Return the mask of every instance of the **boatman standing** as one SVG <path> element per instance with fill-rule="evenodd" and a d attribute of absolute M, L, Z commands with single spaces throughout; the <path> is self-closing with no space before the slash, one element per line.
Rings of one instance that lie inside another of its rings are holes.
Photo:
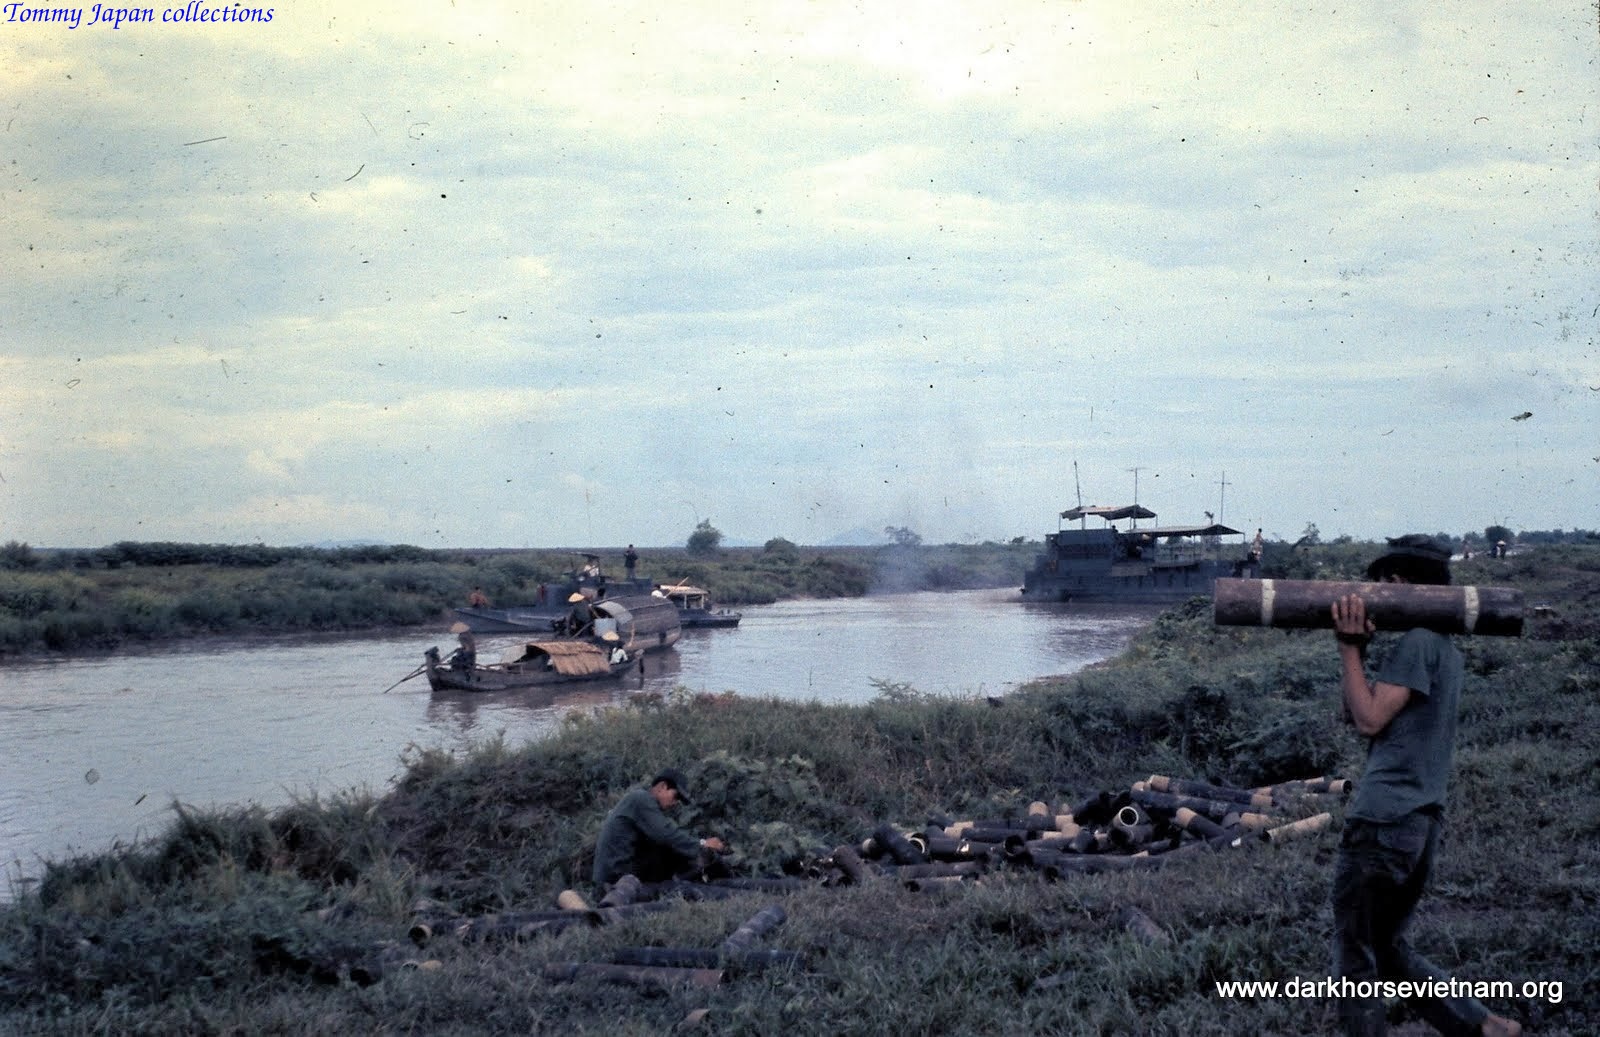
<path fill-rule="evenodd" d="M 624 555 L 625 573 L 627 579 L 631 581 L 635 578 L 635 572 L 639 557 L 632 544 L 629 544 Z"/>
<path fill-rule="evenodd" d="M 1447 636 L 1420 627 L 1405 632 L 1368 680 L 1364 667 L 1368 642 L 1375 629 L 1359 593 L 1334 601 L 1332 611 L 1341 665 L 1342 698 L 1357 731 L 1370 740 L 1366 765 L 1347 814 L 1334 880 L 1334 975 L 1346 988 L 1335 992 L 1345 1033 L 1352 1035 L 1383 1035 L 1386 1031 L 1385 1004 L 1377 992 L 1385 981 L 1408 981 L 1454 992 L 1449 976 L 1410 947 L 1405 934 L 1431 871 L 1440 836 L 1464 674 L 1463 656 Z M 1369 566 L 1368 576 L 1373 582 L 1449 585 L 1450 547 L 1420 533 L 1389 539 L 1389 550 Z M 1442 1033 L 1514 1037 L 1523 1031 L 1517 1021 L 1490 1014 L 1482 1002 L 1465 995 L 1407 998 L 1420 1015 Z"/>
<path fill-rule="evenodd" d="M 665 812 L 688 800 L 686 781 L 679 769 L 669 767 L 658 773 L 648 786 L 635 788 L 626 793 L 604 820 L 597 842 L 592 877 L 595 885 L 603 889 L 630 873 L 643 882 L 665 881 L 699 863 L 705 855 L 725 849 L 723 842 L 715 837 L 699 838 L 679 827 Z"/>

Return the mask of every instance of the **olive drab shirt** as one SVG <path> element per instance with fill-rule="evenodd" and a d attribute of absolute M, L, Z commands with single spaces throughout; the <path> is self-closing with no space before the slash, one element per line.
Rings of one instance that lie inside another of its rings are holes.
<path fill-rule="evenodd" d="M 1402 686 L 1412 690 L 1407 702 L 1384 729 L 1371 739 L 1366 766 L 1347 816 L 1382 823 L 1393 822 L 1418 809 L 1443 810 L 1464 676 L 1463 656 L 1447 636 L 1428 630 L 1414 629 L 1405 633 L 1376 672 L 1375 681 Z"/>
<path fill-rule="evenodd" d="M 629 873 L 642 845 L 648 843 L 667 848 L 692 860 L 701 848 L 699 838 L 675 825 L 647 788 L 635 788 L 626 794 L 605 818 L 597 843 L 592 878 L 596 885 L 604 886 Z"/>

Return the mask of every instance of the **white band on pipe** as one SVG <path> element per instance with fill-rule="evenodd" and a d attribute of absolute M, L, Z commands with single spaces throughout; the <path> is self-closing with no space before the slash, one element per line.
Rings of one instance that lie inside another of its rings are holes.
<path fill-rule="evenodd" d="M 1464 624 L 1464 632 L 1469 634 L 1474 633 L 1479 618 L 1480 604 L 1478 590 L 1476 586 L 1467 586 L 1463 588 Z"/>
<path fill-rule="evenodd" d="M 1274 581 L 1271 579 L 1261 580 L 1261 626 L 1272 627 L 1275 591 Z"/>

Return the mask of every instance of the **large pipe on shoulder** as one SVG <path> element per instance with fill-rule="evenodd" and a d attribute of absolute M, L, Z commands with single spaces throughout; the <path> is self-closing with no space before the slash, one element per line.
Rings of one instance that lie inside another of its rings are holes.
<path fill-rule="evenodd" d="M 1378 630 L 1398 631 L 1421 627 L 1447 634 L 1521 636 L 1523 628 L 1523 593 L 1515 588 L 1301 580 L 1220 578 L 1215 581 L 1213 599 L 1214 624 L 1220 626 L 1261 626 L 1277 628 L 1332 629 L 1331 607 L 1336 600 L 1355 593 L 1364 599 L 1367 615 Z"/>

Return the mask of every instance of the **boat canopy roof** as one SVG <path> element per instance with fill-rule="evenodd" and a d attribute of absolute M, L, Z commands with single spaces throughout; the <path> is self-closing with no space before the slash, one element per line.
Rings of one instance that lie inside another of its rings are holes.
<path fill-rule="evenodd" d="M 1205 536 L 1239 534 L 1243 532 L 1217 523 L 1208 525 L 1152 527 L 1138 530 L 1139 535 L 1147 535 L 1151 537 L 1186 536 Z"/>
<path fill-rule="evenodd" d="M 528 661 L 542 656 L 547 657 L 552 668 L 563 675 L 578 675 L 608 672 L 609 658 L 606 652 L 592 643 L 567 641 L 537 641 L 515 645 L 507 649 L 501 659 L 502 665 Z"/>
<path fill-rule="evenodd" d="M 1155 518 L 1157 514 L 1139 505 L 1114 506 L 1092 505 L 1086 507 L 1080 506 L 1062 512 L 1060 518 L 1068 520 L 1074 520 L 1092 516 L 1102 518 L 1109 522 L 1131 518 L 1138 519 Z"/>

